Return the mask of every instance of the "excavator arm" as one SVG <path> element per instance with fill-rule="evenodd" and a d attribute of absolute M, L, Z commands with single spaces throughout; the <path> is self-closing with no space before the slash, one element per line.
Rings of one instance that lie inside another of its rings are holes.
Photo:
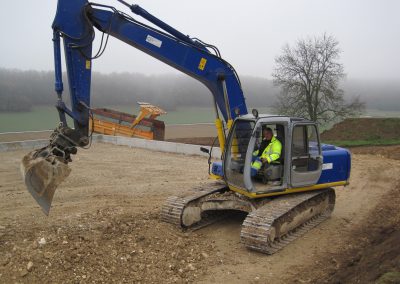
<path fill-rule="evenodd" d="M 225 135 L 219 113 L 229 128 L 234 118 L 239 115 L 247 114 L 247 109 L 239 78 L 234 69 L 229 63 L 222 59 L 217 48 L 199 40 L 195 40 L 183 34 L 152 15 L 137 5 L 131 5 L 123 1 L 117 0 L 128 7 L 133 13 L 142 17 L 160 29 L 153 28 L 110 6 L 86 2 L 88 0 L 58 0 L 57 12 L 53 24 L 53 34 L 55 73 L 55 88 L 58 98 L 56 106 L 59 114 L 60 124 L 51 136 L 49 145 L 41 149 L 33 151 L 23 158 L 22 171 L 28 189 L 47 215 L 50 209 L 52 199 L 57 186 L 69 175 L 70 171 L 67 164 L 72 161 L 71 155 L 77 153 L 77 148 L 87 146 L 90 142 L 89 124 L 90 108 L 90 95 L 92 62 L 104 52 L 110 35 L 144 52 L 203 83 L 212 92 L 215 108 L 217 132 L 221 147 L 225 146 Z M 67 107 L 62 98 L 63 89 L 61 55 L 61 37 L 63 42 L 71 100 L 71 109 Z M 95 29 L 102 31 L 103 35 L 99 51 L 93 55 L 92 48 L 95 33 Z M 66 116 L 73 118 L 74 128 L 68 126 Z"/>

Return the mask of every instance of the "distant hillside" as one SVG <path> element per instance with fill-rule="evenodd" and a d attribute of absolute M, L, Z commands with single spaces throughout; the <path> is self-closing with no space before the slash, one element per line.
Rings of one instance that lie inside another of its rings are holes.
<path fill-rule="evenodd" d="M 179 106 L 212 107 L 213 101 L 210 91 L 202 84 L 188 76 L 182 75 L 160 75 L 152 76 L 136 73 L 118 73 L 104 74 L 93 71 L 91 94 L 91 105 L 95 107 L 103 107 L 119 105 L 134 104 L 138 101 L 146 101 L 159 106 L 167 110 L 173 110 Z M 54 106 L 56 99 L 54 88 L 54 73 L 50 71 L 25 71 L 0 68 L 0 112 L 19 111 L 30 111 L 32 106 Z M 342 87 L 345 93 L 345 100 L 359 96 L 366 104 L 367 109 L 374 109 L 384 111 L 396 111 L 400 109 L 400 82 L 395 80 L 348 80 L 342 82 Z M 272 81 L 265 78 L 246 76 L 240 76 L 248 108 L 265 108 L 273 106 L 276 96 L 279 92 L 278 88 L 273 86 Z M 64 101 L 69 102 L 68 81 L 65 73 L 63 77 L 64 85 Z"/>
<path fill-rule="evenodd" d="M 400 118 L 350 118 L 352 119 L 347 119 L 335 125 L 329 130 L 322 133 L 321 138 L 323 142 L 331 142 L 334 144 L 345 146 L 372 145 L 387 145 L 400 144 Z"/>
<path fill-rule="evenodd" d="M 137 73 L 117 73 L 105 74 L 93 72 L 91 94 L 91 105 L 95 107 L 105 107 L 113 105 L 133 105 L 138 101 L 145 101 L 159 106 L 167 110 L 172 110 L 182 106 L 212 107 L 213 101 L 211 93 L 205 86 L 189 76 L 177 75 L 165 75 L 149 76 Z M 0 112 L 13 111 L 30 111 L 32 106 L 53 106 L 56 101 L 56 95 L 54 89 L 54 73 L 50 72 L 12 70 L 0 68 Z M 246 95 L 248 107 L 267 107 L 271 106 L 278 91 L 269 79 L 244 76 L 242 78 L 243 90 Z M 64 72 L 63 77 L 65 91 L 63 97 L 68 105 L 69 100 L 68 81 Z"/>

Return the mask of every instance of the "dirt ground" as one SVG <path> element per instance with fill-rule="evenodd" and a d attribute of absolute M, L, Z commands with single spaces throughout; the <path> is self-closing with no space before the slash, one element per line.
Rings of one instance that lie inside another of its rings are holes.
<path fill-rule="evenodd" d="M 397 278 L 400 270 L 399 248 L 400 214 L 398 208 L 400 200 L 400 160 L 390 159 L 382 155 L 353 154 L 352 174 L 349 186 L 337 189 L 336 207 L 332 217 L 276 254 L 268 256 L 245 249 L 240 243 L 240 227 L 245 215 L 239 214 L 195 232 L 182 232 L 160 221 L 159 212 L 164 201 L 169 195 L 178 194 L 193 186 L 207 182 L 208 160 L 202 157 L 161 153 L 138 149 L 99 143 L 93 145 L 90 150 L 81 150 L 71 165 L 72 173 L 56 192 L 50 216 L 46 217 L 26 190 L 20 176 L 19 163 L 25 151 L 0 153 L 0 283 L 22 282 L 27 283 L 49 282 L 86 283 L 94 282 L 181 283 L 191 282 L 202 283 L 365 283 L 388 280 Z"/>

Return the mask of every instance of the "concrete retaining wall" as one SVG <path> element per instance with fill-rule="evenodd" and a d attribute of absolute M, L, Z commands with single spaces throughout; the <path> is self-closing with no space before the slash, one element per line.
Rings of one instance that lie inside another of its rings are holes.
<path fill-rule="evenodd" d="M 209 155 L 200 151 L 200 145 L 195 145 L 179 143 L 161 141 L 151 140 L 147 140 L 136 138 L 132 138 L 117 136 L 99 135 L 97 141 L 107 143 L 118 145 L 122 145 L 137 148 L 141 148 L 156 151 L 164 152 L 177 153 L 191 155 L 196 155 L 207 156 Z M 219 147 L 214 147 L 212 155 L 215 158 L 221 158 L 221 152 Z M 202 146 L 209 149 L 211 148 L 207 146 Z"/>
<path fill-rule="evenodd" d="M 25 149 L 30 150 L 41 148 L 47 145 L 49 140 L 47 139 L 43 139 L 39 140 L 27 140 L 23 141 L 5 142 L 0 143 L 0 152 L 14 151 L 19 150 Z"/>
<path fill-rule="evenodd" d="M 195 124 L 184 124 L 170 125 L 166 125 L 165 134 L 165 139 L 190 138 L 197 137 L 216 137 L 216 129 L 215 124 L 211 123 L 197 123 Z"/>
<path fill-rule="evenodd" d="M 99 142 L 110 143 L 116 145 L 122 145 L 137 148 L 141 148 L 156 151 L 164 152 L 177 153 L 191 155 L 195 155 L 208 156 L 208 154 L 201 152 L 199 145 L 195 145 L 178 143 L 161 141 L 138 139 L 140 138 L 133 138 L 116 136 L 100 135 L 93 135 L 93 143 Z M 32 140 L 22 141 L 6 142 L 0 143 L 0 152 L 12 151 L 25 149 L 28 150 L 38 149 L 47 145 L 49 140 L 47 139 L 42 139 L 40 140 Z M 221 152 L 219 147 L 214 147 L 212 155 L 215 158 L 221 158 Z M 211 147 L 203 146 L 208 149 Z"/>
<path fill-rule="evenodd" d="M 13 132 L 6 132 L 0 133 L 0 143 L 7 142 L 23 141 L 30 140 L 37 140 L 48 139 L 48 137 L 52 134 L 53 130 L 45 130 L 41 131 L 33 131 Z"/>

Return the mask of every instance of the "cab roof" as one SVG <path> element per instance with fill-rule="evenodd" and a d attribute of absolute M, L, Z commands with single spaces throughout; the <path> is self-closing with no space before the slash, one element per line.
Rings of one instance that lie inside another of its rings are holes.
<path fill-rule="evenodd" d="M 301 121 L 308 122 L 312 122 L 312 121 L 299 117 L 292 117 L 279 115 L 263 114 L 259 114 L 258 118 L 257 118 L 252 114 L 248 114 L 244 115 L 237 118 L 244 119 L 255 120 L 266 119 L 270 119 L 273 121 L 283 121 L 292 122 Z"/>

